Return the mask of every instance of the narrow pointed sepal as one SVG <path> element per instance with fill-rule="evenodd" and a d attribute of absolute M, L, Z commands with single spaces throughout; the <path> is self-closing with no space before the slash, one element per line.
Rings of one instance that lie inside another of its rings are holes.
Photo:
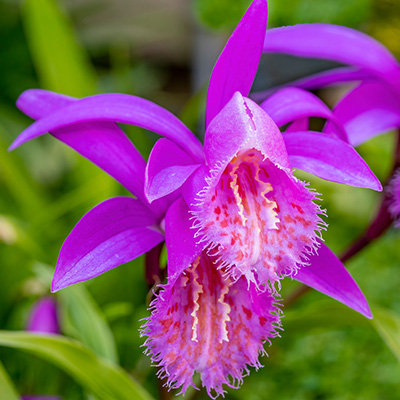
<path fill-rule="evenodd" d="M 293 278 L 339 301 L 370 319 L 373 317 L 367 301 L 364 295 L 344 265 L 332 251 L 325 245 L 321 243 L 317 254 L 309 258 L 309 265 L 303 268 L 299 269 Z"/>

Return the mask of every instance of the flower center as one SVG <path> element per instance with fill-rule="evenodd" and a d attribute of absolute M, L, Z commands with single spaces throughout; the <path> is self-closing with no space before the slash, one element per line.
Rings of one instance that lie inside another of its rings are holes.
<path fill-rule="evenodd" d="M 296 269 L 298 264 L 302 263 L 301 257 L 314 249 L 316 241 L 315 231 L 320 229 L 318 225 L 321 221 L 317 214 L 321 210 L 313 203 L 314 195 L 308 191 L 303 183 L 294 178 L 290 171 L 283 170 L 261 155 L 258 150 L 252 149 L 238 153 L 222 171 L 214 175 L 207 181 L 209 185 L 202 195 L 202 201 L 198 211 L 194 211 L 199 231 L 220 262 L 221 267 L 225 267 L 234 281 L 243 275 L 258 286 L 269 282 L 273 283 L 283 275 Z"/>
<path fill-rule="evenodd" d="M 240 217 L 240 222 L 236 219 L 232 219 L 233 225 L 242 225 L 243 228 L 239 229 L 238 238 L 245 237 L 248 242 L 248 253 L 244 253 L 239 249 L 236 256 L 238 262 L 244 257 L 249 258 L 249 263 L 255 263 L 259 259 L 261 244 L 264 239 L 264 231 L 270 229 L 277 229 L 277 224 L 279 220 L 278 216 L 275 210 L 277 206 L 276 202 L 268 199 L 267 195 L 271 195 L 273 191 L 273 187 L 268 180 L 269 176 L 264 167 L 259 165 L 262 161 L 262 157 L 260 153 L 256 151 L 250 151 L 235 157 L 227 167 L 224 172 L 221 178 L 225 185 L 231 189 L 233 196 L 229 196 L 227 200 L 235 202 L 238 209 L 238 214 Z"/>

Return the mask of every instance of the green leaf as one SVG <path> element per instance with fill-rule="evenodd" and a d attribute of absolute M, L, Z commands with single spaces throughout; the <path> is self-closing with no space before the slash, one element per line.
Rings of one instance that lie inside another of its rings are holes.
<path fill-rule="evenodd" d="M 68 287 L 59 292 L 57 296 L 61 303 L 62 312 L 61 315 L 63 332 L 79 340 L 97 355 L 106 358 L 115 363 L 119 362 L 114 337 L 103 313 L 89 292 L 83 284 Z M 42 263 L 34 263 L 33 270 L 37 277 L 41 279 L 46 286 L 50 287 L 54 272 L 53 268 Z M 125 307 L 130 306 L 129 312 L 132 312 L 132 307 L 130 303 L 123 303 Z"/>
<path fill-rule="evenodd" d="M 329 329 L 338 327 L 349 326 L 369 326 L 369 320 L 350 308 L 340 303 L 329 299 L 311 303 L 308 307 L 293 310 L 285 311 L 285 317 L 283 320 L 284 335 L 292 334 L 296 334 L 300 332 L 306 332 L 312 329 L 317 328 Z"/>
<path fill-rule="evenodd" d="M 2 399 L 13 400 L 20 400 L 20 398 L 10 378 L 4 368 L 3 364 L 0 361 L 0 398 Z"/>
<path fill-rule="evenodd" d="M 82 341 L 86 346 L 97 354 L 114 362 L 118 361 L 116 346 L 112 332 L 106 321 L 102 312 L 84 285 L 74 285 L 59 292 L 58 297 L 61 301 L 62 308 L 63 330 L 66 334 L 74 337 Z"/>
<path fill-rule="evenodd" d="M 215 29 L 219 29 L 224 28 L 233 29 L 237 24 L 251 3 L 251 0 L 196 0 L 194 3 L 194 9 L 200 21 L 209 27 Z"/>
<path fill-rule="evenodd" d="M 93 69 L 84 50 L 78 43 L 72 26 L 67 16 L 63 13 L 56 0 L 27 0 L 22 9 L 23 20 L 27 38 L 37 72 L 44 88 L 77 97 L 82 97 L 96 93 L 96 80 Z"/>
<path fill-rule="evenodd" d="M 35 214 L 44 207 L 44 203 L 40 195 L 39 187 L 29 174 L 16 153 L 9 153 L 7 150 L 7 136 L 2 125 L 0 125 L 0 163 L 1 179 L 3 183 L 13 197 L 23 213 L 30 217 Z"/>
<path fill-rule="evenodd" d="M 15 348 L 26 351 L 40 358 L 44 359 L 57 366 L 70 375 L 87 390 L 92 393 L 101 400 L 151 400 L 152 398 L 143 387 L 132 379 L 123 369 L 116 365 L 95 355 L 94 353 L 82 346 L 79 342 L 56 335 L 38 335 L 26 332 L 4 331 L 0 331 L 0 345 Z"/>
<path fill-rule="evenodd" d="M 372 311 L 374 318 L 370 321 L 375 328 L 378 333 L 399 361 L 400 363 L 400 316 L 392 311 L 376 307 L 372 307 Z"/>

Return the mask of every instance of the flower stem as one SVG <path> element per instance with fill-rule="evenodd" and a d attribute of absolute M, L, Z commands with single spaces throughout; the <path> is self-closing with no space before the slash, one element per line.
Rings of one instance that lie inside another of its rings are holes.
<path fill-rule="evenodd" d="M 162 242 L 146 253 L 145 258 L 145 279 L 149 289 L 148 293 L 146 297 L 146 304 L 150 304 L 154 297 L 154 292 L 159 284 L 163 282 L 166 276 L 166 268 L 162 268 L 160 264 L 160 259 L 164 243 Z M 172 400 L 172 394 L 165 385 L 167 381 L 167 377 L 163 379 L 157 379 L 158 384 L 159 400 Z"/>

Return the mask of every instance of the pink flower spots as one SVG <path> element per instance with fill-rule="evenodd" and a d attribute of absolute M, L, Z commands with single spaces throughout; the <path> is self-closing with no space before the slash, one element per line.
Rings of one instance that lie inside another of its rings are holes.
<path fill-rule="evenodd" d="M 168 378 L 168 385 L 174 388 L 180 388 L 183 394 L 189 385 L 193 385 L 192 378 L 195 371 L 200 373 L 202 382 L 211 397 L 224 393 L 223 384 L 236 388 L 248 372 L 248 366 L 261 367 L 258 359 L 259 353 L 264 353 L 263 342 L 278 335 L 276 329 L 280 326 L 279 317 L 280 311 L 271 292 L 258 292 L 254 284 L 249 285 L 243 277 L 235 282 L 223 276 L 223 270 L 216 265 L 214 260 L 204 252 L 192 264 L 189 268 L 166 285 L 152 304 L 153 311 L 142 331 L 148 338 L 145 344 L 152 355 L 152 360 L 161 368 L 159 374 Z"/>
<path fill-rule="evenodd" d="M 268 283 L 273 283 L 285 275 L 292 274 L 316 248 L 318 234 L 324 225 L 318 214 L 323 214 L 319 206 L 314 203 L 315 194 L 308 190 L 303 183 L 294 177 L 287 160 L 287 154 L 278 129 L 263 110 L 250 100 L 236 94 L 232 100 L 211 123 L 207 133 L 212 146 L 214 130 L 228 132 L 241 138 L 230 158 L 225 157 L 225 161 L 217 164 L 206 181 L 205 188 L 199 192 L 198 202 L 192 212 L 196 219 L 195 226 L 198 230 L 197 234 L 205 243 L 234 280 L 243 275 L 257 286 Z M 236 123 L 230 126 L 224 113 L 241 117 L 241 124 Z M 274 144 L 271 148 L 269 141 Z"/>

